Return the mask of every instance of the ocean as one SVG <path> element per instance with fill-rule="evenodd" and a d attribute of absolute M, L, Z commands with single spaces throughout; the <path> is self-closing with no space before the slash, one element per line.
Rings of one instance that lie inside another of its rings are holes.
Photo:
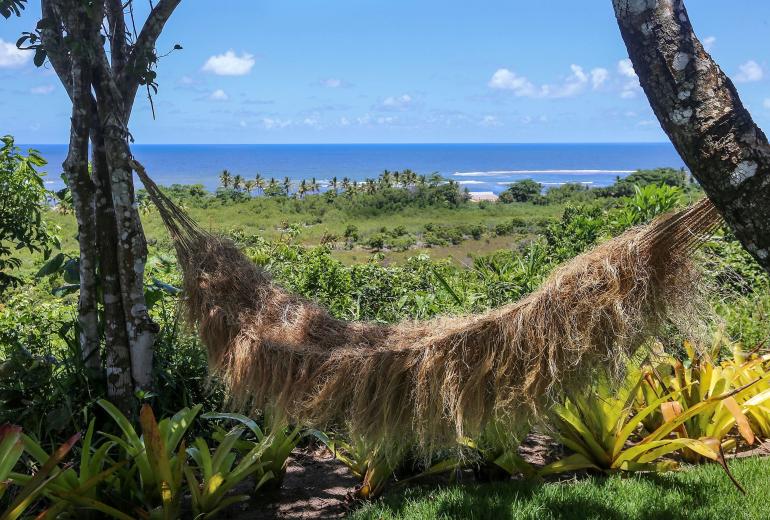
<path fill-rule="evenodd" d="M 360 180 L 377 176 L 384 170 L 410 169 L 420 174 L 439 173 L 458 182 L 472 192 L 501 192 L 513 181 L 529 178 L 541 183 L 547 188 L 569 182 L 577 182 L 596 187 L 605 186 L 638 169 L 662 167 L 680 168 L 685 165 L 670 143 L 625 143 L 621 144 L 319 144 L 297 145 L 134 145 L 132 149 L 137 159 L 143 163 L 154 180 L 160 184 L 202 184 L 209 190 L 216 189 L 223 168 L 249 179 L 259 172 L 265 179 L 289 177 L 294 181 L 315 178 L 323 184 L 333 177 Z M 38 149 L 49 162 L 47 181 L 52 189 L 61 187 L 60 166 L 66 155 L 66 145 L 22 145 Z"/>

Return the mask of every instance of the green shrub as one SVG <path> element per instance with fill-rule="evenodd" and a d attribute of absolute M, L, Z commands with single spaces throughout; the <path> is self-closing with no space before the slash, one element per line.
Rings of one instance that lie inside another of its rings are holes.
<path fill-rule="evenodd" d="M 541 194 L 543 185 L 531 179 L 523 179 L 518 181 L 511 183 L 507 189 L 498 195 L 498 201 L 502 203 L 525 202 L 530 202 Z"/>

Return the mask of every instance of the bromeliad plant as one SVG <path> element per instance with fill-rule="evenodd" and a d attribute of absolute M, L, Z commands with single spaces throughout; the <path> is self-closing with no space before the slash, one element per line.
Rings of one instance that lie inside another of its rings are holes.
<path fill-rule="evenodd" d="M 183 438 L 201 408 L 200 404 L 192 408 L 184 408 L 171 417 L 157 421 L 151 408 L 148 404 L 143 405 L 140 414 L 141 436 L 139 436 L 129 420 L 112 404 L 100 399 L 99 404 L 114 419 L 124 435 L 120 437 L 106 433 L 102 433 L 119 446 L 130 463 L 119 470 L 119 478 L 114 479 L 119 489 L 115 489 L 116 499 L 127 497 L 130 505 L 141 503 L 147 509 L 134 511 L 141 517 L 158 518 L 169 520 L 179 517 L 183 487 L 183 469 L 187 455 Z M 137 486 L 136 475 L 140 479 Z"/>
<path fill-rule="evenodd" d="M 264 467 L 271 462 L 262 460 L 266 449 L 270 446 L 269 442 L 256 442 L 249 452 L 245 454 L 236 465 L 237 453 L 236 445 L 244 432 L 244 427 L 236 427 L 226 434 L 213 452 L 203 438 L 198 437 L 187 451 L 196 464 L 200 479 L 196 477 L 194 469 L 189 465 L 185 465 L 183 469 L 189 487 L 194 518 L 202 520 L 213 518 L 226 507 L 250 499 L 249 495 L 226 496 L 228 492 L 252 474 L 258 474 L 257 490 L 274 477 L 271 471 L 264 472 Z"/>
<path fill-rule="evenodd" d="M 275 487 L 279 487 L 283 481 L 288 463 L 288 458 L 303 436 L 302 429 L 297 426 L 290 426 L 281 411 L 264 411 L 262 427 L 254 420 L 242 414 L 234 413 L 207 413 L 202 415 L 203 419 L 235 421 L 247 427 L 253 435 L 255 439 L 239 439 L 233 446 L 244 458 L 257 447 L 262 446 L 262 459 L 267 462 L 257 471 L 257 489 L 266 483 Z M 220 426 L 213 436 L 219 442 L 224 442 L 225 432 Z M 264 479 L 269 474 L 270 478 Z"/>
<path fill-rule="evenodd" d="M 680 417 L 693 407 L 719 396 L 715 405 L 691 416 L 674 430 L 679 437 L 690 437 L 699 439 L 724 451 L 736 447 L 736 439 L 727 436 L 735 427 L 745 442 L 750 445 L 755 442 L 755 433 L 749 421 L 749 415 L 758 416 L 760 425 L 764 417 L 765 404 L 770 398 L 770 373 L 764 369 L 765 359 L 761 357 L 745 358 L 739 346 L 726 343 L 722 335 L 718 334 L 709 350 L 698 354 L 692 343 L 684 341 L 686 357 L 682 360 L 669 356 L 649 371 L 643 386 L 647 395 L 675 394 L 675 399 L 661 404 L 660 418 L 664 423 Z M 683 455 L 689 462 L 700 462 L 704 460 L 703 454 L 686 448 Z M 720 363 L 715 362 L 724 346 L 732 347 L 733 357 Z"/>
<path fill-rule="evenodd" d="M 12 425 L 2 425 L 0 429 L 0 499 L 3 497 L 11 482 L 19 485 L 20 489 L 11 504 L 4 512 L 0 512 L 0 520 L 15 520 L 21 517 L 27 509 L 37 501 L 46 490 L 60 475 L 58 465 L 70 451 L 75 444 L 80 438 L 80 434 L 74 435 L 57 449 L 37 470 L 33 476 L 24 475 L 22 479 L 19 474 L 13 473 L 13 469 L 19 461 L 24 450 L 24 444 L 23 435 L 20 427 Z"/>
<path fill-rule="evenodd" d="M 315 430 L 311 433 L 328 447 L 335 458 L 347 466 L 355 476 L 361 479 L 361 483 L 355 493 L 356 497 L 364 499 L 373 498 L 382 493 L 391 477 L 402 462 L 408 450 L 408 446 L 397 446 L 387 449 L 384 445 L 372 442 L 359 436 L 350 441 L 338 436 Z M 436 473 L 447 471 L 452 468 L 443 468 L 447 464 L 443 464 Z"/>
<path fill-rule="evenodd" d="M 79 507 L 78 515 L 86 519 L 99 517 L 105 515 L 122 520 L 131 520 L 132 517 L 101 501 L 101 494 L 104 486 L 115 472 L 129 461 L 124 460 L 106 467 L 110 461 L 109 452 L 116 444 L 111 441 L 105 442 L 96 449 L 93 442 L 94 426 L 93 419 L 89 425 L 81 449 L 79 465 L 62 468 L 55 466 L 50 472 L 55 478 L 44 488 L 43 493 L 52 503 L 39 518 L 43 519 L 56 518 L 64 511 Z M 40 445 L 28 436 L 24 434 L 23 439 L 24 448 L 37 463 L 44 467 L 55 457 L 46 453 Z M 13 474 L 14 482 L 29 483 L 34 477 L 21 474 Z"/>
<path fill-rule="evenodd" d="M 554 410 L 553 419 L 556 439 L 574 453 L 543 468 L 540 475 L 585 469 L 592 469 L 606 472 L 623 471 L 664 471 L 676 467 L 675 461 L 661 461 L 661 457 L 686 447 L 709 459 L 720 461 L 721 455 L 718 449 L 701 440 L 683 437 L 670 439 L 669 434 L 690 419 L 719 405 L 724 396 L 709 397 L 686 410 L 681 414 L 666 421 L 644 438 L 632 444 L 630 440 L 643 420 L 684 389 L 679 389 L 661 396 L 649 403 L 641 410 L 634 410 L 636 395 L 644 379 L 638 370 L 630 370 L 623 384 L 616 388 L 604 377 L 600 377 L 590 389 L 567 399 Z"/>

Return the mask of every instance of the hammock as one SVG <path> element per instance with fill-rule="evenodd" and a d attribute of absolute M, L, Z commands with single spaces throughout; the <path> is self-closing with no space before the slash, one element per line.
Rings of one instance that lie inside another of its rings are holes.
<path fill-rule="evenodd" d="M 459 435 L 476 435 L 492 425 L 517 431 L 545 411 L 558 395 L 583 388 L 598 369 L 620 372 L 631 355 L 670 320 L 691 319 L 699 278 L 691 260 L 694 251 L 722 221 L 714 206 L 705 198 L 690 207 L 632 229 L 557 268 L 538 290 L 517 302 L 479 314 L 402 322 L 394 325 L 338 320 L 316 303 L 285 291 L 225 238 L 205 231 L 158 189 L 138 162 L 132 164 L 170 233 L 184 276 L 185 308 L 188 321 L 196 327 L 208 351 L 210 368 L 223 379 L 234 406 L 251 410 L 277 406 L 294 423 L 319 427 L 338 425 L 374 441 L 412 441 L 431 448 L 452 444 Z"/>

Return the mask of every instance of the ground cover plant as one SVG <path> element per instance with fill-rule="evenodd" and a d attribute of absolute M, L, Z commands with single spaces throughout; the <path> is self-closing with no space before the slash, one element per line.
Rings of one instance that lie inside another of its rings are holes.
<path fill-rule="evenodd" d="M 480 481 L 527 477 L 534 497 L 552 491 L 533 482 L 574 467 L 574 454 L 566 453 L 545 469 L 530 467 L 516 449 L 523 434 L 509 435 L 506 428 L 458 438 L 454 448 L 437 452 L 426 462 L 409 440 L 397 450 L 345 432 L 313 432 L 281 422 L 222 413 L 228 408 L 219 382 L 206 377 L 206 355 L 198 337 L 184 326 L 178 311 L 179 298 L 185 298 L 183 274 L 161 232 L 151 246 L 146 294 L 151 313 L 162 327 L 156 347 L 159 392 L 140 395 L 157 413 L 155 420 L 145 411 L 143 422 L 120 428 L 98 403 L 105 390 L 80 362 L 74 313 L 77 280 L 70 276 L 73 241 L 62 240 L 61 259 L 25 254 L 18 274 L 24 283 L 7 291 L 0 313 L 3 379 L 0 388 L 2 421 L 22 423 L 30 450 L 18 458 L 5 500 L 18 497 L 34 468 L 76 431 L 86 431 L 88 440 L 72 445 L 73 457 L 59 461 L 61 475 L 27 507 L 55 512 L 131 510 L 133 515 L 171 517 L 195 513 L 209 518 L 279 485 L 291 449 L 319 437 L 360 476 L 359 497 L 374 497 L 393 486 L 393 474 L 411 486 L 426 477 L 455 479 L 470 470 Z M 321 215 L 316 206 L 325 194 L 278 195 L 269 199 L 278 209 L 292 203 L 311 227 L 279 221 L 272 240 L 241 226 L 225 230 L 252 263 L 269 271 L 282 285 L 327 307 L 333 317 L 394 323 L 407 318 L 427 319 L 441 315 L 477 312 L 509 303 L 536 291 L 559 264 L 662 212 L 681 206 L 695 195 L 679 186 L 636 188 L 629 196 L 617 198 L 580 193 L 566 203 L 459 203 L 456 207 L 428 208 L 409 225 L 397 224 L 372 229 L 382 237 L 387 254 L 390 239 L 422 240 L 428 232 L 449 243 L 458 232 L 457 247 L 477 241 L 474 235 L 510 237 L 515 245 L 491 254 L 476 254 L 467 267 L 448 260 L 436 260 L 409 245 L 406 259 L 392 264 L 378 252 L 366 251 L 366 261 L 352 263 L 343 256 L 348 239 L 360 240 L 360 229 L 351 226 L 352 215 L 323 200 L 331 208 Z M 647 457 L 628 459 L 659 471 L 706 458 L 722 462 L 720 451 L 749 450 L 751 436 L 763 439 L 768 430 L 766 362 L 761 340 L 768 335 L 766 322 L 753 317 L 766 311 L 767 279 L 728 233 L 718 233 L 705 246 L 709 283 L 718 289 L 711 302 L 723 317 L 726 334 L 748 340 L 744 351 L 725 343 L 708 361 L 734 374 L 724 385 L 700 394 L 704 363 L 683 357 L 688 351 L 676 334 L 661 337 L 674 366 L 698 367 L 700 377 L 688 376 L 684 387 L 669 380 L 645 379 L 629 409 L 629 399 L 609 410 L 631 443 L 649 443 Z M 136 431 L 158 432 L 159 443 L 153 445 L 160 483 L 141 477 L 141 455 L 127 455 L 132 444 L 129 426 Z M 223 220 L 222 211 L 245 215 L 262 200 L 245 196 L 239 201 L 182 203 Z M 314 243 L 301 235 L 330 213 L 339 211 L 339 235 Z M 187 434 L 166 443 L 164 430 L 180 409 L 203 407 L 202 412 L 186 423 Z M 478 216 L 482 220 L 488 214 L 500 215 L 495 227 L 435 224 L 431 215 Z M 596 396 L 609 391 L 597 381 L 575 410 L 583 418 L 597 412 Z M 723 417 L 714 445 L 687 422 Z M 63 236 L 71 230 L 66 209 L 42 208 L 43 218 L 61 225 Z M 641 468 L 627 464 L 614 467 L 600 462 L 595 467 L 624 472 Z M 557 419 L 539 425 L 559 440 Z M 463 487 L 436 492 L 465 497 Z M 739 405 L 739 413 L 720 403 L 732 399 Z M 735 482 L 751 491 L 749 485 L 734 471 Z M 205 192 L 191 190 L 189 197 L 207 199 Z M 395 216 L 410 213 L 409 203 L 402 205 Z M 649 436 L 658 428 L 668 431 L 654 439 Z M 723 395 L 751 382 L 735 396 Z M 354 205 L 357 194 L 351 193 L 345 204 Z M 145 214 L 150 221 L 158 215 L 151 209 Z M 74 501 L 75 490 L 86 499 Z M 721 479 L 731 482 L 722 468 Z"/>

